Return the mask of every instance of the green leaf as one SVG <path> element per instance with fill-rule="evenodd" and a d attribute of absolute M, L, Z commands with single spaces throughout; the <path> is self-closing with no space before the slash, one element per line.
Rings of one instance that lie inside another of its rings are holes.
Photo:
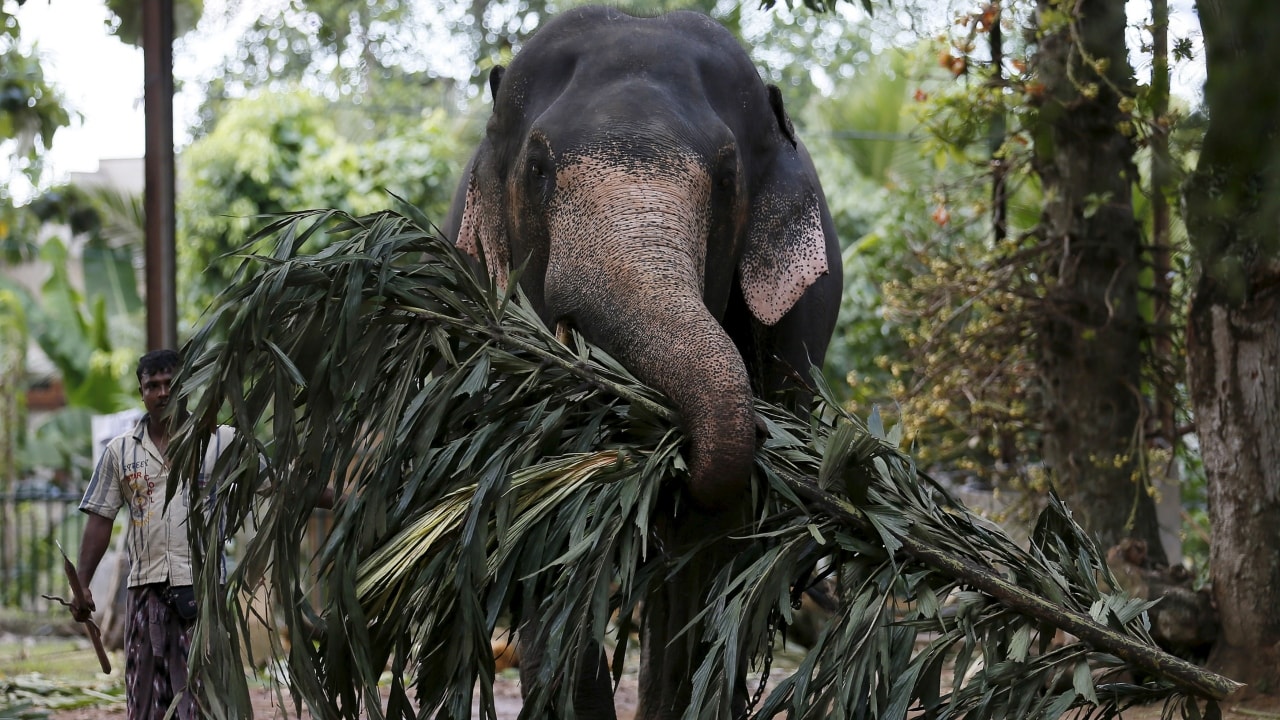
<path fill-rule="evenodd" d="M 1091 703 L 1097 705 L 1098 699 L 1094 690 L 1094 684 L 1092 674 L 1092 670 L 1088 664 L 1084 662 L 1080 662 L 1076 666 L 1073 677 L 1073 688 L 1076 694 L 1086 699 Z"/>

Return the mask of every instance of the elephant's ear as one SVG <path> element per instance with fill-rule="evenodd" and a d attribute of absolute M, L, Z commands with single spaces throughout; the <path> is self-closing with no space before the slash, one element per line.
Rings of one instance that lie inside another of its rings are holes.
<path fill-rule="evenodd" d="M 480 262 L 504 291 L 508 282 L 509 254 L 508 250 L 502 185 L 493 169 L 492 147 L 487 139 L 481 144 L 468 166 L 467 175 L 467 190 L 456 242 L 456 246 Z M 490 71 L 489 82 L 492 97 L 496 106 L 498 94 L 505 69 L 502 65 L 497 65 Z"/>
<path fill-rule="evenodd" d="M 770 168 L 751 201 L 746 243 L 739 266 L 743 295 L 753 315 L 765 325 L 774 326 L 791 308 L 817 279 L 828 273 L 827 240 L 823 219 L 824 200 L 815 171 L 804 147 L 796 141 L 790 121 L 782 107 L 780 94 L 775 86 L 769 86 L 770 102 L 777 122 L 780 139 Z"/>
<path fill-rule="evenodd" d="M 460 226 L 456 242 L 458 248 L 480 261 L 502 290 L 507 288 L 508 280 L 509 256 L 505 218 L 502 199 L 502 185 L 490 171 L 491 155 L 485 142 L 479 149 L 471 165 Z"/>

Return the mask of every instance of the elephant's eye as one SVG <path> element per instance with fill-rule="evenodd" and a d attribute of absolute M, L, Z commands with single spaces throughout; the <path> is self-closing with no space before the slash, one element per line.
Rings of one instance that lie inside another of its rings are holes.
<path fill-rule="evenodd" d="M 545 203 L 550 201 L 554 184 L 553 173 L 553 166 L 544 158 L 535 156 L 528 159 L 526 164 L 527 170 L 527 180 L 530 197 L 538 202 Z"/>

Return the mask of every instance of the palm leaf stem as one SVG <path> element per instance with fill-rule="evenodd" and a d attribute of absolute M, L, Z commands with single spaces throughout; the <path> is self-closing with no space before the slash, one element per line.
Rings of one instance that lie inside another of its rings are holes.
<path fill-rule="evenodd" d="M 503 330 L 501 326 L 490 326 L 480 330 L 484 336 L 518 351 L 523 352 L 559 367 L 587 381 L 629 403 L 642 408 L 657 417 L 672 423 L 678 422 L 678 417 L 674 411 L 667 407 L 652 401 L 627 386 L 609 379 L 592 370 L 580 361 L 572 360 L 548 351 L 541 346 L 514 336 Z M 390 308 L 450 327 L 474 331 L 473 325 L 450 315 L 417 307 L 398 305 Z"/>
<path fill-rule="evenodd" d="M 967 558 L 940 549 L 905 532 L 897 536 L 903 550 L 918 560 L 956 578 L 988 594 L 1009 608 L 1075 635 L 1098 650 L 1112 653 L 1141 671 L 1171 680 L 1196 695 L 1222 700 L 1241 687 L 1240 683 L 1212 672 L 1115 631 L 1082 614 L 1055 604 L 1010 582 L 990 567 L 984 567 Z M 870 532 L 874 531 L 863 512 L 838 497 L 819 489 L 815 480 L 780 471 L 780 475 L 795 492 L 836 518 L 842 518 Z"/>

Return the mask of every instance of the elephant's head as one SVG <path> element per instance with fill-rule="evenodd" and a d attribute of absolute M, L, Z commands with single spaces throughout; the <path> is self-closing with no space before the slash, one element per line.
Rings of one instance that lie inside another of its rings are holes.
<path fill-rule="evenodd" d="M 816 280 L 827 273 L 833 235 L 812 164 L 794 136 L 776 88 L 766 88 L 746 54 L 729 33 L 704 16 L 682 12 L 654 19 L 636 19 L 612 9 L 584 8 L 561 15 L 538 32 L 506 69 L 493 72 L 494 111 L 458 196 L 450 223 L 460 248 L 480 259 L 501 285 L 508 281 L 510 268 L 523 267 L 519 282 L 549 326 L 572 325 L 674 400 L 689 436 L 692 497 L 704 507 L 721 508 L 741 498 L 751 471 L 756 435 L 748 364 L 723 324 L 735 305 L 749 308 L 750 324 L 764 330 L 778 323 Z"/>

